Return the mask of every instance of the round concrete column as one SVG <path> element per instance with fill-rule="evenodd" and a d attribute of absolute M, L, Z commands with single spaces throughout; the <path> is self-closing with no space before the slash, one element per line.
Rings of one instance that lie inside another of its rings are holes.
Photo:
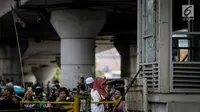
<path fill-rule="evenodd" d="M 37 80 L 35 76 L 32 72 L 28 72 L 30 73 L 26 73 L 24 76 L 24 79 L 25 83 L 28 82 L 30 83 L 31 81 L 33 84 L 33 85 L 37 83 Z"/>
<path fill-rule="evenodd" d="M 105 13 L 101 12 L 92 11 L 84 10 L 60 10 L 56 11 L 53 11 L 51 17 L 51 22 L 61 39 L 61 85 L 68 88 L 76 88 L 79 77 L 84 76 L 85 78 L 90 76 L 94 76 L 95 54 L 95 38 L 100 31 L 103 26 L 105 22 Z"/>
<path fill-rule="evenodd" d="M 25 83 L 28 82 L 30 83 L 31 82 L 34 84 L 38 83 L 37 82 L 37 80 L 35 76 L 32 72 L 32 67 L 28 65 L 26 65 L 24 66 L 23 67 L 24 79 Z"/>
<path fill-rule="evenodd" d="M 23 73 L 28 74 L 26 73 L 32 72 L 32 67 L 28 65 L 24 65 L 26 66 L 23 66 Z"/>
<path fill-rule="evenodd" d="M 32 68 L 32 71 L 35 76 L 37 80 L 37 83 L 44 83 L 42 84 L 46 86 L 47 82 L 51 80 L 55 74 L 57 69 L 56 67 L 39 67 L 37 68 Z"/>
<path fill-rule="evenodd" d="M 119 53 L 121 57 L 121 77 L 130 77 L 130 68 L 131 70 L 130 66 L 130 62 L 131 64 L 130 59 L 130 41 L 126 40 L 115 39 L 115 43 L 114 44 Z"/>

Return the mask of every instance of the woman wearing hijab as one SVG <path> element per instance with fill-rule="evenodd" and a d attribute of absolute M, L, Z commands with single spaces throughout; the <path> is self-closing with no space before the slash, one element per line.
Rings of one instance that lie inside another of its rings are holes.
<path fill-rule="evenodd" d="M 125 109 L 126 106 L 124 105 L 126 105 L 124 101 L 120 101 L 122 102 L 120 103 L 115 111 L 116 112 L 127 112 L 126 107 Z M 118 100 L 121 96 L 121 92 L 118 90 L 117 89 L 114 93 L 113 98 L 112 98 L 114 102 L 117 102 Z"/>
<path fill-rule="evenodd" d="M 91 96 L 92 102 L 98 102 L 103 101 L 107 98 L 108 94 L 108 92 L 106 90 L 106 85 L 107 87 L 106 80 L 103 78 L 97 77 L 94 82 L 93 87 L 93 89 L 91 91 Z M 92 104 L 91 107 L 91 112 L 104 112 L 104 105 L 102 104 Z"/>

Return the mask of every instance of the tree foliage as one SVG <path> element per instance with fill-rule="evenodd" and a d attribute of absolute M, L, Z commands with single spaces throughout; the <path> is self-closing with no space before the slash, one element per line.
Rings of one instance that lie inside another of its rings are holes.
<path fill-rule="evenodd" d="M 105 72 L 99 70 L 95 71 L 95 77 L 104 77 L 104 73 Z"/>
<path fill-rule="evenodd" d="M 57 68 L 57 70 L 53 78 L 53 81 L 60 81 L 61 72 L 60 68 Z"/>

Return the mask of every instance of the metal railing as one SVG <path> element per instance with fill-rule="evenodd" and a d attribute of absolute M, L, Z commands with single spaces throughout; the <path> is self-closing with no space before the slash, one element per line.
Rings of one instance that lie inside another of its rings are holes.
<path fill-rule="evenodd" d="M 14 109 L 4 110 L 0 110 L 0 112 L 33 112 L 38 111 L 47 112 L 45 111 L 49 112 L 47 111 L 53 112 L 62 111 L 67 112 L 71 111 L 69 109 L 65 109 L 55 108 L 30 108 L 26 109 Z"/>
<path fill-rule="evenodd" d="M 19 102 L 22 104 L 20 105 L 27 104 L 52 104 L 54 105 L 59 104 L 57 105 L 61 104 L 63 106 L 60 108 L 49 107 L 39 108 L 25 108 L 10 110 L 0 110 L 0 112 L 21 112 L 38 111 L 42 111 L 47 112 L 45 111 L 49 112 L 47 111 L 55 112 L 59 111 L 70 112 L 80 112 L 81 104 L 85 104 L 85 108 L 84 112 L 90 112 L 91 103 L 92 104 L 111 104 L 116 107 L 119 102 L 107 101 L 95 102 L 91 102 L 91 97 L 89 96 L 75 95 L 74 100 L 74 102 L 41 102 L 31 101 L 27 102 L 29 101 L 25 101 Z M 131 100 L 133 101 L 123 101 L 126 103 L 134 102 L 136 100 Z M 85 102 L 81 102 L 81 100 L 83 100 L 84 98 Z M 122 99 L 117 100 L 119 101 Z"/>

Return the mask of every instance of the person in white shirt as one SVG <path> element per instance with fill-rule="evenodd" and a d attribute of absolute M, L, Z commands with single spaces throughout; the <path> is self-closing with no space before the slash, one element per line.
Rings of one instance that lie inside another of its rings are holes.
<path fill-rule="evenodd" d="M 103 78 L 97 77 L 94 82 L 93 87 L 91 91 L 91 98 L 92 102 L 98 102 L 103 101 L 107 98 L 108 94 L 106 91 L 106 85 L 107 87 L 106 80 Z M 91 112 L 104 112 L 105 110 L 104 105 L 102 104 L 91 104 Z"/>
<path fill-rule="evenodd" d="M 88 94 L 89 92 L 91 96 L 92 94 L 94 98 L 93 86 L 94 80 L 92 77 L 88 77 L 85 82 L 87 83 L 85 84 L 89 87 Z M 94 104 L 91 104 L 91 112 L 92 112 L 95 111 L 92 109 L 96 107 L 95 106 Z M 92 103 L 92 100 L 91 101 Z M 93 110 L 93 111 L 92 111 L 92 110 Z"/>

